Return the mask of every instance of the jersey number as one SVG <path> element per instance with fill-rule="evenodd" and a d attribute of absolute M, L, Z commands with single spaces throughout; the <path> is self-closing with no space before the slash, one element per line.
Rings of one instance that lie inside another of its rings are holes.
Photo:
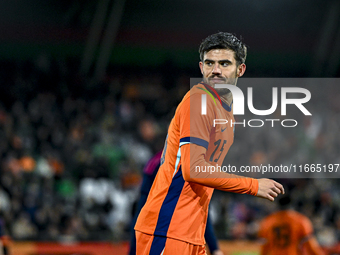
<path fill-rule="evenodd" d="M 274 244 L 279 247 L 282 248 L 289 246 L 291 242 L 291 233 L 290 228 L 288 224 L 286 224 L 282 225 L 273 227 L 274 240 Z"/>
<path fill-rule="evenodd" d="M 221 143 L 221 139 L 217 140 L 214 144 L 216 147 L 212 154 L 211 155 L 209 161 L 217 162 L 219 159 L 221 155 L 223 150 L 224 150 L 224 145 L 225 145 L 227 141 L 225 140 L 224 139 L 221 147 L 221 148 L 219 152 L 220 152 L 217 158 L 214 159 L 215 154 L 218 149 L 219 148 Z"/>

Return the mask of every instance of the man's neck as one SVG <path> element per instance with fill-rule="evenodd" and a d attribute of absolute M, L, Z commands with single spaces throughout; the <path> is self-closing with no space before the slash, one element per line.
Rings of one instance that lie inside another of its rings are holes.
<path fill-rule="evenodd" d="M 229 106 L 231 106 L 232 100 L 233 102 L 233 97 L 231 92 L 228 92 L 230 93 L 220 96 L 221 100 Z"/>

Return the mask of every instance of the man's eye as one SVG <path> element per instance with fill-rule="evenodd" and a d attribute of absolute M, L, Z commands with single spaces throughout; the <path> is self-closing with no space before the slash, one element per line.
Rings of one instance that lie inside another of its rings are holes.
<path fill-rule="evenodd" d="M 207 67 L 208 66 L 212 66 L 212 63 L 210 62 L 206 62 Z"/>
<path fill-rule="evenodd" d="M 224 62 L 220 64 L 224 67 L 227 67 L 229 64 L 226 62 Z"/>

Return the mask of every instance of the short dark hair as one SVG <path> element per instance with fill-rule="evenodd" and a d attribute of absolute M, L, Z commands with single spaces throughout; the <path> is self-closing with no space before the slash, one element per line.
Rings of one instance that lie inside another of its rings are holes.
<path fill-rule="evenodd" d="M 291 199 L 289 195 L 286 194 L 281 196 L 280 197 L 278 200 L 278 202 L 280 209 L 285 210 L 289 208 L 291 203 Z"/>
<path fill-rule="evenodd" d="M 245 62 L 247 54 L 247 48 L 243 42 L 234 35 L 230 33 L 224 32 L 220 32 L 209 36 L 203 40 L 199 48 L 199 52 L 201 61 L 205 60 L 204 59 L 204 54 L 209 51 L 213 49 L 228 49 L 234 51 L 234 56 L 237 63 L 237 65 L 239 65 Z"/>

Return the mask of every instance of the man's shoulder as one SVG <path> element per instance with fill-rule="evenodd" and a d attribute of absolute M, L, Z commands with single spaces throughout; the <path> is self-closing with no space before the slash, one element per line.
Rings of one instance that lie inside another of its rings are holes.
<path fill-rule="evenodd" d="M 194 85 L 184 96 L 182 100 L 179 105 L 179 106 L 188 100 L 192 101 L 197 101 L 198 103 L 198 98 L 200 101 L 201 95 L 207 93 L 204 90 L 204 85 L 201 83 L 197 83 L 199 84 Z"/>
<path fill-rule="evenodd" d="M 262 221 L 264 224 L 274 224 L 277 220 L 278 219 L 282 219 L 282 217 L 286 217 L 286 212 L 282 211 L 277 211 L 275 212 L 274 212 L 266 216 Z"/>
<path fill-rule="evenodd" d="M 191 87 L 190 91 L 192 92 L 190 93 L 200 93 L 200 94 L 204 93 L 205 86 L 204 85 L 202 81 L 201 83 L 199 83 Z"/>
<path fill-rule="evenodd" d="M 193 96 L 197 94 L 203 94 L 207 93 L 205 91 L 205 85 L 204 87 L 203 83 L 199 83 L 195 85 L 190 88 L 190 89 L 185 95 L 182 100 L 182 101 Z"/>
<path fill-rule="evenodd" d="M 295 215 L 295 222 L 298 223 L 299 223 L 305 227 L 307 227 L 312 224 L 310 219 L 306 216 L 298 212 L 294 211 Z"/>
<path fill-rule="evenodd" d="M 195 95 L 199 94 L 197 95 L 206 94 L 211 95 L 211 97 L 213 97 L 213 93 L 211 92 L 211 88 L 207 88 L 209 87 L 211 87 L 207 85 L 202 82 L 200 83 L 199 83 L 193 86 L 190 90 L 190 92 L 189 90 L 191 96 Z"/>
<path fill-rule="evenodd" d="M 182 100 L 177 107 L 175 114 L 175 116 L 181 113 L 190 111 L 191 116 L 192 116 L 197 113 L 201 116 L 201 112 L 202 104 L 204 105 L 205 104 L 207 108 L 206 108 L 210 113 L 214 112 L 214 110 L 216 106 L 216 99 L 211 95 L 209 93 L 203 83 L 198 83 L 189 90 L 185 95 Z M 207 114 L 211 117 L 215 116 L 212 114 Z M 202 95 L 207 95 L 204 99 Z"/>
<path fill-rule="evenodd" d="M 269 216 L 267 216 L 276 220 L 279 219 L 280 221 L 283 217 L 284 218 L 288 220 L 293 224 L 300 224 L 305 225 L 303 224 L 307 224 L 311 221 L 306 216 L 294 210 L 282 210 L 284 211 L 279 211 Z"/>
<path fill-rule="evenodd" d="M 201 82 L 191 87 L 191 88 L 185 95 L 182 100 L 182 102 L 183 102 L 188 99 L 192 101 L 199 101 L 199 103 L 201 103 L 201 99 L 203 94 L 208 95 L 206 99 L 208 104 L 211 102 L 214 103 L 215 100 L 213 96 L 211 93 L 203 83 L 204 82 Z"/>
<path fill-rule="evenodd" d="M 298 221 L 302 220 L 300 221 L 305 220 L 310 220 L 307 218 L 308 217 L 299 212 L 294 210 L 287 210 L 287 212 L 292 219 L 293 217 L 293 219 Z"/>

